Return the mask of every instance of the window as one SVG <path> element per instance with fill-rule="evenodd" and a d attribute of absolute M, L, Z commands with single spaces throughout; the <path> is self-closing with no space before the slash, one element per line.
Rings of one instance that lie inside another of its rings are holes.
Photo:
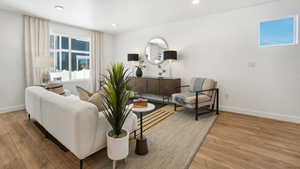
<path fill-rule="evenodd" d="M 90 41 L 88 40 L 77 39 L 69 36 L 50 34 L 50 56 L 53 57 L 54 67 L 50 74 L 52 79 L 60 79 L 63 81 L 75 80 L 80 79 L 88 79 L 90 76 Z"/>
<path fill-rule="evenodd" d="M 292 45 L 296 45 L 298 42 L 298 18 L 299 17 L 296 16 L 292 17 L 288 17 L 279 19 L 264 21 L 260 23 L 260 46 L 264 47 L 267 46 L 275 46 Z"/>

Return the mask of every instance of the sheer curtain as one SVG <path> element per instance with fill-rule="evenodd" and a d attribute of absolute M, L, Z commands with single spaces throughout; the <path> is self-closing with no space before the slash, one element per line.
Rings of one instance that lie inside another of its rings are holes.
<path fill-rule="evenodd" d="M 46 20 L 35 17 L 29 16 L 24 16 L 24 39 L 25 61 L 25 72 L 26 85 L 29 86 L 40 84 L 43 72 L 47 71 L 47 68 L 51 67 L 51 59 L 49 53 L 49 22 Z"/>
<path fill-rule="evenodd" d="M 100 32 L 93 31 L 91 34 L 91 85 L 93 92 L 99 90 L 99 84 L 101 73 L 102 56 L 103 48 L 103 34 L 104 33 Z"/>

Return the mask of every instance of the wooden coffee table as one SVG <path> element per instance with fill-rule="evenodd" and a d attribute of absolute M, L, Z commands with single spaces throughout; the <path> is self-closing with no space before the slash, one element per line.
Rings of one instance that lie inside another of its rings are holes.
<path fill-rule="evenodd" d="M 139 155 L 146 155 L 148 152 L 147 139 L 143 134 L 143 114 L 146 112 L 153 111 L 155 109 L 155 105 L 150 103 L 148 103 L 148 106 L 144 108 L 134 108 L 132 103 L 130 106 L 131 108 L 132 106 L 132 111 L 136 113 L 139 113 L 140 117 L 140 137 L 136 139 L 136 146 L 135 153 Z"/>

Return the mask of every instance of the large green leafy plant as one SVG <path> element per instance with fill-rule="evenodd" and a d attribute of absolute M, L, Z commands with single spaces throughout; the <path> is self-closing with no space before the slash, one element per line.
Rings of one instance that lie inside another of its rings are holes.
<path fill-rule="evenodd" d="M 104 112 L 103 112 L 106 118 L 112 127 L 113 131 L 113 135 L 117 137 L 121 135 L 122 133 L 122 128 L 131 110 L 131 109 L 127 107 L 127 103 L 129 98 L 129 94 L 126 89 L 130 80 L 127 74 L 128 70 L 129 69 L 125 69 L 123 64 L 113 64 L 111 68 L 106 71 L 108 71 L 108 75 L 104 76 L 104 84 L 103 88 L 104 92 L 104 100 L 103 104 L 104 108 Z"/>

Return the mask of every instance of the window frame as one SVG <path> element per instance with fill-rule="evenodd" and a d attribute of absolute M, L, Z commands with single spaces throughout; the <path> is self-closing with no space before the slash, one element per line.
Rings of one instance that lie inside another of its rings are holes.
<path fill-rule="evenodd" d="M 298 15 L 289 15 L 289 16 L 273 18 L 270 19 L 266 19 L 259 21 L 258 26 L 259 35 L 258 40 L 258 46 L 261 48 L 276 47 L 293 46 L 298 45 L 299 41 L 299 19 Z M 294 38 L 295 38 L 293 43 L 279 44 L 265 45 L 261 45 L 261 23 L 269 21 L 274 21 L 283 19 L 287 19 L 288 18 L 293 18 L 294 20 L 294 30 L 295 28 Z"/>
<path fill-rule="evenodd" d="M 53 59 L 54 65 L 54 72 L 62 72 L 62 54 L 63 52 L 67 52 L 68 54 L 68 61 L 69 63 L 67 72 L 68 71 L 69 73 L 69 80 L 62 80 L 63 82 L 74 81 L 78 81 L 91 79 L 89 78 L 72 79 L 72 53 L 77 53 L 88 54 L 89 56 L 89 68 L 91 68 L 91 38 L 85 38 L 69 35 L 67 34 L 50 32 L 50 37 L 53 36 L 54 36 L 54 43 L 53 45 L 54 49 L 51 49 L 50 47 L 49 51 L 50 53 L 53 52 L 54 54 L 54 61 Z M 75 39 L 81 41 L 85 41 L 89 43 L 89 51 L 73 50 L 72 49 L 72 39 Z M 68 39 L 68 49 L 62 49 L 62 37 L 67 37 Z M 57 52 L 59 52 L 60 61 L 59 66 L 60 71 L 56 69 L 57 63 Z M 59 37 L 59 49 L 56 49 L 56 37 Z"/>

